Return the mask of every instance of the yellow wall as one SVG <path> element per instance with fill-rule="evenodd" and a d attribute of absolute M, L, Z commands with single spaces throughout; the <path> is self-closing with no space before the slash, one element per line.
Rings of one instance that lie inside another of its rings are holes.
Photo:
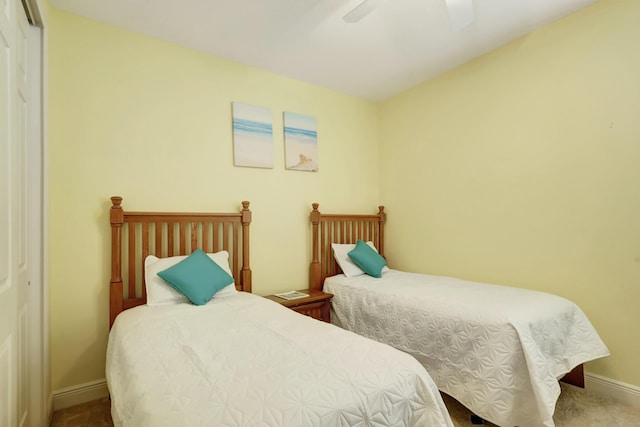
<path fill-rule="evenodd" d="M 357 213 L 378 205 L 377 107 L 372 103 L 245 66 L 53 9 L 48 12 L 49 50 L 49 145 L 48 149 L 51 365 L 53 391 L 104 378 L 105 351 L 108 333 L 108 289 L 110 266 L 109 196 L 124 196 L 123 207 L 130 210 L 236 211 L 242 200 L 250 200 L 253 213 L 252 258 L 254 293 L 261 294 L 307 287 L 310 252 L 308 216 L 312 202 L 320 202 L 323 208 L 334 211 L 346 207 Z M 270 107 L 273 113 L 275 169 L 233 167 L 231 101 Z M 292 111 L 317 117 L 320 173 L 285 171 L 281 112 Z"/>
<path fill-rule="evenodd" d="M 391 267 L 550 291 L 571 299 L 585 311 L 612 352 L 611 357 L 588 364 L 586 370 L 631 384 L 640 385 L 640 371 L 637 366 L 640 343 L 640 155 L 640 3 L 636 0 L 601 0 L 596 4 L 380 104 L 381 201 L 388 207 L 387 253 Z"/>
<path fill-rule="evenodd" d="M 594 5 L 379 105 L 377 105 L 62 12 L 48 10 L 49 52 L 49 239 L 52 390 L 103 379 L 108 326 L 109 237 L 108 196 L 123 195 L 125 210 L 238 210 L 241 199 L 253 202 L 252 257 L 255 293 L 264 294 L 306 286 L 309 255 L 308 213 L 311 202 L 319 201 L 323 211 L 369 212 L 381 202 L 388 212 L 387 254 L 392 267 L 545 290 L 570 298 L 583 308 L 611 350 L 613 356 L 587 365 L 589 371 L 640 386 L 635 360 L 640 351 L 637 304 L 640 299 L 640 138 L 640 61 L 636 46 L 640 36 L 640 3 L 634 0 L 601 0 Z M 275 169 L 233 168 L 230 105 L 233 100 L 272 108 L 274 121 Z M 282 111 L 315 115 L 318 121 L 320 173 L 286 171 L 283 166 Z"/>

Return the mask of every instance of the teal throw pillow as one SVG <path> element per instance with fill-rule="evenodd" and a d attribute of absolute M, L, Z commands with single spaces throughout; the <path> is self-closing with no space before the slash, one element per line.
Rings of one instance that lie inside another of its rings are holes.
<path fill-rule="evenodd" d="M 200 249 L 196 249 L 193 253 L 183 260 L 169 268 L 157 273 L 160 277 L 185 296 L 196 305 L 204 305 L 220 290 L 233 282 L 233 278 L 204 252 Z"/>
<path fill-rule="evenodd" d="M 382 268 L 386 265 L 386 260 L 377 252 L 362 240 L 358 240 L 354 249 L 348 253 L 349 258 L 361 269 L 367 274 L 373 277 L 377 278 L 381 277 Z"/>

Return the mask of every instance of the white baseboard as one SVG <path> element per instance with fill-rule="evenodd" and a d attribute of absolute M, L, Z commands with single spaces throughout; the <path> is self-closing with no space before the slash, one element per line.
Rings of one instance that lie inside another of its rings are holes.
<path fill-rule="evenodd" d="M 607 397 L 628 405 L 640 408 L 640 387 L 635 386 L 595 374 L 589 372 L 585 372 L 585 388 L 589 391 L 604 397 Z M 108 396 L 109 393 L 105 379 L 91 382 L 58 390 L 53 393 L 53 411 L 66 408 Z"/>
<path fill-rule="evenodd" d="M 53 394 L 53 411 L 66 408 L 108 396 L 109 392 L 107 386 L 106 381 L 103 379 L 82 384 L 54 391 Z"/>
<path fill-rule="evenodd" d="M 595 374 L 589 372 L 585 372 L 585 389 L 586 389 L 600 396 L 607 397 L 622 403 L 638 408 L 640 408 L 640 387 L 625 383 Z"/>

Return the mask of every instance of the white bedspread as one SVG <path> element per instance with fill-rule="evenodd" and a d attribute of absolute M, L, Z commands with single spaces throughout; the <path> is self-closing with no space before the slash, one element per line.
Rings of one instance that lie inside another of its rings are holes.
<path fill-rule="evenodd" d="M 412 357 L 388 346 L 294 312 L 276 303 L 254 295 L 241 292 L 213 300 L 203 307 L 184 304 L 155 307 L 142 306 L 128 310 L 119 315 L 110 333 L 107 354 L 107 379 L 112 401 L 112 414 L 116 426 L 146 427 L 251 426 L 453 426 L 437 387 L 422 366 Z"/>
<path fill-rule="evenodd" d="M 335 295 L 332 301 L 333 322 L 344 328 L 393 346 L 414 355 L 425 367 L 440 389 L 455 398 L 478 415 L 500 426 L 554 426 L 552 417 L 560 390 L 557 380 L 579 364 L 608 355 L 608 350 L 583 312 L 572 302 L 551 294 L 509 287 L 471 282 L 447 277 L 432 276 L 391 270 L 378 279 L 365 275 L 347 279 L 343 274 L 325 279 L 324 290 Z"/>

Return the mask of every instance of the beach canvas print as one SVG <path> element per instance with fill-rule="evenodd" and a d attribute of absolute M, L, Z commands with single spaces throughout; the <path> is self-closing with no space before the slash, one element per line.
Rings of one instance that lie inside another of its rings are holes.
<path fill-rule="evenodd" d="M 289 112 L 284 112 L 284 129 L 285 151 L 285 169 L 318 172 L 317 126 L 315 117 Z"/>
<path fill-rule="evenodd" d="M 233 135 L 234 157 L 234 165 L 239 166 L 265 168 L 273 168 L 274 164 L 273 143 L 273 127 L 271 110 L 267 108 L 234 102 L 232 103 L 233 117 Z"/>

